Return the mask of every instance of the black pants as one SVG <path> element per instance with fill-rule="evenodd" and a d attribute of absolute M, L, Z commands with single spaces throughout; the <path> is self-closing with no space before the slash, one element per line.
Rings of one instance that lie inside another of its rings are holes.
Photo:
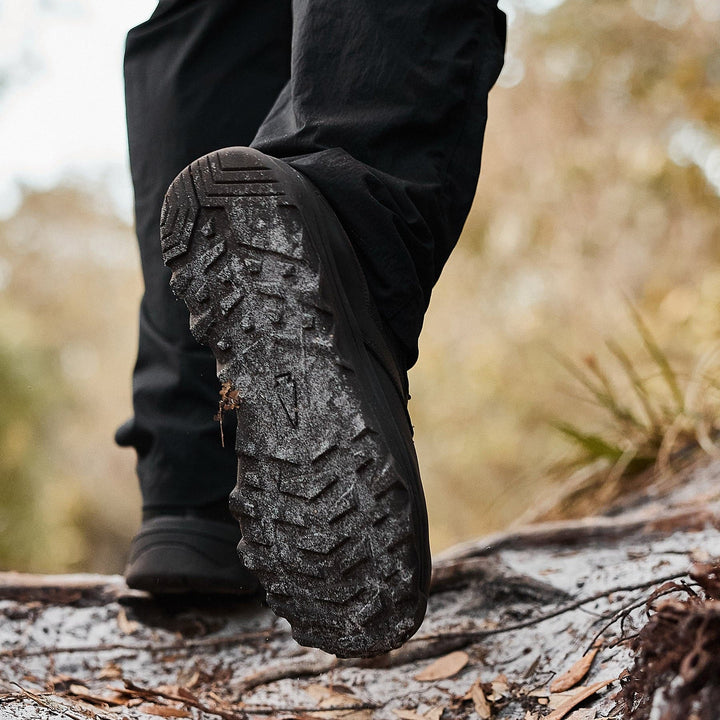
<path fill-rule="evenodd" d="M 251 145 L 271 155 L 286 159 L 315 183 L 336 211 L 357 252 L 379 311 L 412 365 L 417 357 L 417 341 L 432 289 L 460 233 L 472 201 L 479 172 L 488 93 L 502 66 L 506 21 L 492 0 L 221 0 L 161 0 L 151 19 L 129 31 L 125 62 L 128 131 L 137 228 L 145 286 L 140 312 L 139 352 L 133 380 L 134 418 L 118 431 L 118 443 L 136 447 L 144 506 L 205 504 L 226 497 L 235 480 L 234 428 L 226 427 L 226 448 L 221 448 L 216 421 L 218 390 L 213 355 L 190 337 L 186 307 L 172 296 L 160 254 L 159 215 L 164 192 L 177 173 L 200 155 L 225 146 Z"/>

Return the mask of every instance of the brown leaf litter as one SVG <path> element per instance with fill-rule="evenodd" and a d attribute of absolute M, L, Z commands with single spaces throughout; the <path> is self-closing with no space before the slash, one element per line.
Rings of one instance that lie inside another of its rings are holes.
<path fill-rule="evenodd" d="M 619 696 L 620 708 L 626 720 L 716 720 L 720 703 L 720 560 L 710 563 L 695 565 L 690 574 L 698 591 L 688 585 L 678 585 L 678 590 L 687 594 L 684 599 L 664 600 L 656 605 L 650 604 L 648 609 L 654 612 L 647 623 L 630 644 L 636 656 L 633 667 L 621 677 L 623 686 Z"/>
<path fill-rule="evenodd" d="M 458 674 L 469 662 L 469 657 L 467 653 L 463 651 L 456 651 L 439 658 L 414 676 L 416 681 L 427 682 L 450 678 Z"/>
<path fill-rule="evenodd" d="M 546 720 L 561 720 L 564 718 L 579 705 L 587 699 L 615 681 L 615 677 L 610 679 L 599 681 L 583 688 L 578 688 L 573 695 L 563 702 L 546 717 Z"/>
<path fill-rule="evenodd" d="M 598 640 L 588 652 L 572 665 L 570 669 L 553 681 L 550 686 L 550 691 L 554 693 L 564 692 L 576 686 L 588 673 L 596 656 L 602 645 L 602 641 Z"/>
<path fill-rule="evenodd" d="M 476 712 L 481 720 L 489 720 L 492 716 L 492 706 L 489 700 L 486 690 L 478 678 L 469 691 L 470 698 L 472 701 Z"/>

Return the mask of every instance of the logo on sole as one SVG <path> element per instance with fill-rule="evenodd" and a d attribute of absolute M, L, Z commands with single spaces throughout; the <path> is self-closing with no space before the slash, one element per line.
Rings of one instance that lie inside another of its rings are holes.
<path fill-rule="evenodd" d="M 297 427 L 298 421 L 297 390 L 296 383 L 291 373 L 289 372 L 275 376 L 275 391 L 289 421 L 293 427 Z"/>

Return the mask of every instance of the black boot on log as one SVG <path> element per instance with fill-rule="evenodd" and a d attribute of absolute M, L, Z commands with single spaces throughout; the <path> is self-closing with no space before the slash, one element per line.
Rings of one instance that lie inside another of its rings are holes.
<path fill-rule="evenodd" d="M 129 587 L 150 592 L 157 595 L 185 594 L 251 596 L 256 595 L 260 589 L 257 579 L 237 558 L 236 548 L 241 536 L 239 528 L 228 511 L 226 503 L 222 502 L 198 507 L 158 507 L 144 510 L 140 530 L 132 540 L 125 578 Z"/>

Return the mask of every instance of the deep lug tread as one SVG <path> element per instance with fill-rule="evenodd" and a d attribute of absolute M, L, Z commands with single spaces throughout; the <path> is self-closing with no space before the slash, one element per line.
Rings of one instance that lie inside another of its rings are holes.
<path fill-rule="evenodd" d="M 304 238 L 303 219 L 276 168 L 267 166 L 251 151 L 231 149 L 204 156 L 179 175 L 167 193 L 161 233 L 164 259 L 173 272 L 172 288 L 189 306 L 193 336 L 211 346 L 221 364 L 218 375 L 240 393 L 239 426 L 237 449 L 242 470 L 229 507 L 241 523 L 243 538 L 237 547 L 246 567 L 259 575 L 272 610 L 289 619 L 296 640 L 343 656 L 372 655 L 397 647 L 416 626 L 418 613 L 418 560 L 414 543 L 409 494 L 380 433 L 373 428 L 374 418 L 364 405 L 352 361 L 339 355 L 334 338 L 335 319 L 312 242 Z"/>

